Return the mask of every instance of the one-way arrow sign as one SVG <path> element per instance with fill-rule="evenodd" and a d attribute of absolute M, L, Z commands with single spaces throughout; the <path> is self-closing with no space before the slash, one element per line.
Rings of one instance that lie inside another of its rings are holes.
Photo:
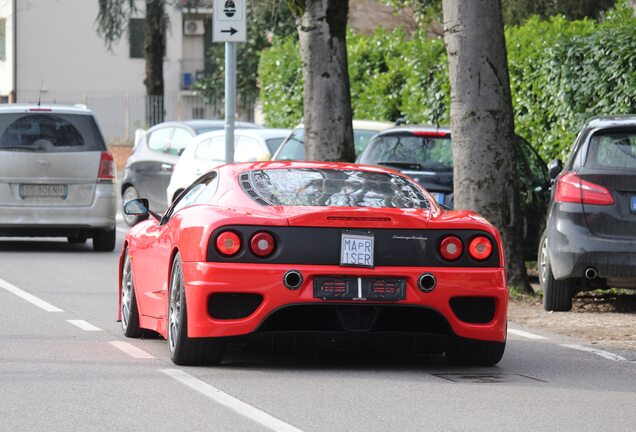
<path fill-rule="evenodd" d="M 213 42 L 246 42 L 246 0 L 214 0 L 213 21 Z"/>
<path fill-rule="evenodd" d="M 228 30 L 221 30 L 221 33 L 229 33 L 231 37 L 232 36 L 239 31 L 237 30 L 232 27 Z"/>

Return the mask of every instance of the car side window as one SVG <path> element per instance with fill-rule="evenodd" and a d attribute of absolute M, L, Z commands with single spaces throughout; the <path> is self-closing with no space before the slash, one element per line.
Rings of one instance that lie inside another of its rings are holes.
<path fill-rule="evenodd" d="M 176 127 L 171 140 L 170 146 L 168 152 L 174 155 L 180 155 L 194 135 L 186 129 L 180 127 Z"/>
<path fill-rule="evenodd" d="M 202 141 L 197 144 L 195 151 L 194 158 L 200 160 L 207 160 L 207 153 L 208 155 L 211 140 L 207 139 Z"/>
<path fill-rule="evenodd" d="M 238 136 L 234 156 L 234 162 L 245 162 L 256 161 L 264 158 L 268 152 L 264 151 L 260 143 L 256 140 L 252 138 L 244 136 Z"/>
<path fill-rule="evenodd" d="M 148 147 L 154 151 L 163 152 L 169 147 L 171 135 L 172 135 L 173 129 L 172 127 L 166 127 L 155 130 L 151 133 L 148 139 Z"/>
<path fill-rule="evenodd" d="M 204 177 L 184 191 L 172 204 L 164 216 L 161 222 L 163 224 L 167 222 L 172 216 L 181 210 L 196 204 L 207 202 L 212 198 L 218 186 L 218 175 L 215 171 L 209 173 Z"/>
<path fill-rule="evenodd" d="M 549 182 L 547 172 L 545 166 L 538 155 L 527 141 L 519 137 L 518 140 L 518 144 L 520 151 L 517 158 L 517 162 L 519 166 L 519 171 L 523 171 L 523 174 L 529 175 L 528 182 L 533 188 L 547 184 Z"/>
<path fill-rule="evenodd" d="M 209 144 L 207 153 L 206 160 L 213 161 L 225 161 L 225 136 L 218 136 L 220 137 L 215 137 L 211 139 Z"/>

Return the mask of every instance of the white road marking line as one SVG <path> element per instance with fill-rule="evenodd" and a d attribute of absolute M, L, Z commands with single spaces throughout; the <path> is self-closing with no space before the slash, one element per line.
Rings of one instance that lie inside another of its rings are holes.
<path fill-rule="evenodd" d="M 108 343 L 117 348 L 123 352 L 134 358 L 143 359 L 151 359 L 156 358 L 148 353 L 127 342 L 119 341 L 112 341 Z"/>
<path fill-rule="evenodd" d="M 561 346 L 581 351 L 588 352 L 595 354 L 609 360 L 616 361 L 625 361 L 627 360 L 623 357 L 613 353 L 593 348 L 583 346 L 575 344 L 561 344 Z"/>
<path fill-rule="evenodd" d="M 279 432 L 302 432 L 301 430 L 283 421 L 224 392 L 211 385 L 204 382 L 181 370 L 175 369 L 164 369 L 159 371 L 199 392 L 216 402 L 251 420 L 256 422 L 271 430 Z"/>
<path fill-rule="evenodd" d="M 11 293 L 48 312 L 64 312 L 63 310 L 19 288 L 0 278 L 0 287 Z"/>
<path fill-rule="evenodd" d="M 67 320 L 67 322 L 85 331 L 102 331 L 102 329 L 95 326 L 84 320 Z"/>
<path fill-rule="evenodd" d="M 526 338 L 538 340 L 543 339 L 549 339 L 545 337 L 521 330 L 516 329 L 508 328 L 508 333 L 518 336 Z"/>

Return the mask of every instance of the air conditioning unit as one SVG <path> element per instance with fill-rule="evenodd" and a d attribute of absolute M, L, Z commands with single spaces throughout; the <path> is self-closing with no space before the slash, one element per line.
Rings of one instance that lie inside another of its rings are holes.
<path fill-rule="evenodd" d="M 203 20 L 185 20 L 183 26 L 183 34 L 189 36 L 204 35 L 205 31 L 204 22 Z"/>

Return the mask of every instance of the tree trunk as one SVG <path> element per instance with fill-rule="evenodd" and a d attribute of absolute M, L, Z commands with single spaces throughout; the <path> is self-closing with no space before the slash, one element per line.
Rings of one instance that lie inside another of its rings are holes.
<path fill-rule="evenodd" d="M 305 152 L 307 160 L 342 161 L 351 161 L 355 159 L 353 140 L 351 103 L 346 44 L 346 28 L 348 13 L 348 0 L 306 0 L 296 1 L 295 14 L 301 49 L 301 58 L 304 81 L 304 100 Z"/>
<path fill-rule="evenodd" d="M 144 24 L 145 77 L 144 82 L 146 89 L 146 120 L 149 127 L 164 121 L 164 105 L 163 101 L 164 95 L 163 60 L 165 52 L 167 19 L 165 13 L 165 0 L 146 0 L 146 13 Z"/>
<path fill-rule="evenodd" d="M 504 245 L 508 284 L 523 292 L 533 293 L 529 284 L 523 257 L 522 238 L 522 223 L 514 154 L 514 122 L 500 0 L 443 0 L 445 39 L 448 54 L 451 91 L 451 123 L 454 165 L 454 204 L 456 208 L 470 209 L 479 213 L 499 229 Z"/>

